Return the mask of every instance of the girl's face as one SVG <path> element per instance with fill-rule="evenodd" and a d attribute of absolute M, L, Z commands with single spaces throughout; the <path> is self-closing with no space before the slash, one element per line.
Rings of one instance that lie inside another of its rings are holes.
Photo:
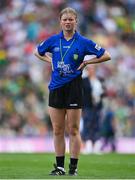
<path fill-rule="evenodd" d="M 77 21 L 77 20 L 74 14 L 70 13 L 65 13 L 61 16 L 60 23 L 61 27 L 63 31 L 69 31 L 70 32 L 75 30 L 76 29 Z"/>

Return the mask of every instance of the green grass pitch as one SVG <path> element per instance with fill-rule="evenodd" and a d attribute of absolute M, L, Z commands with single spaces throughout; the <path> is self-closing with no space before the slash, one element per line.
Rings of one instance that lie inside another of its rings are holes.
<path fill-rule="evenodd" d="M 68 175 L 64 176 L 58 176 L 54 177 L 48 175 L 49 173 L 52 169 L 55 158 L 54 154 L 47 153 L 31 154 L 22 154 L 20 153 L 14 154 L 11 154 L 4 153 L 0 154 L 0 179 L 135 179 L 135 154 L 114 154 L 92 155 L 81 155 L 78 167 L 78 176 L 76 177 L 69 177 Z M 66 171 L 68 171 L 69 157 L 68 153 L 66 156 L 66 160 L 65 165 Z"/>

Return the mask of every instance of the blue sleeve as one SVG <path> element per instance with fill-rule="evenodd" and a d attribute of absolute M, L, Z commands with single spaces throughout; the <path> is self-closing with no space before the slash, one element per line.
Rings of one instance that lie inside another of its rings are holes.
<path fill-rule="evenodd" d="M 39 55 L 44 56 L 45 53 L 47 52 L 51 52 L 51 43 L 52 45 L 51 41 L 52 43 L 52 38 L 51 37 L 46 40 L 40 43 L 37 47 L 37 48 Z"/>
<path fill-rule="evenodd" d="M 86 40 L 85 44 L 86 46 L 86 54 L 89 55 L 96 55 L 97 58 L 100 58 L 104 53 L 105 51 L 106 50 L 91 40 L 87 39 Z"/>

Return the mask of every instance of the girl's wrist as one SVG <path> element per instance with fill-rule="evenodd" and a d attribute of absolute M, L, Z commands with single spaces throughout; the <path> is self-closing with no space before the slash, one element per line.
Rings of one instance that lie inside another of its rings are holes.
<path fill-rule="evenodd" d="M 84 67 L 87 66 L 87 62 L 85 61 L 83 61 Z"/>

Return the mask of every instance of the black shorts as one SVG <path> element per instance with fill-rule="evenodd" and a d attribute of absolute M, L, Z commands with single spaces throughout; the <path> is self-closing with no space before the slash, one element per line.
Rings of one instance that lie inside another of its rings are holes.
<path fill-rule="evenodd" d="M 82 108 L 82 78 L 83 77 L 79 76 L 78 77 L 67 83 L 63 86 L 61 87 L 50 91 L 49 96 L 49 106 L 51 107 L 58 108 L 62 109 L 60 108 L 73 109 L 78 109 Z"/>

